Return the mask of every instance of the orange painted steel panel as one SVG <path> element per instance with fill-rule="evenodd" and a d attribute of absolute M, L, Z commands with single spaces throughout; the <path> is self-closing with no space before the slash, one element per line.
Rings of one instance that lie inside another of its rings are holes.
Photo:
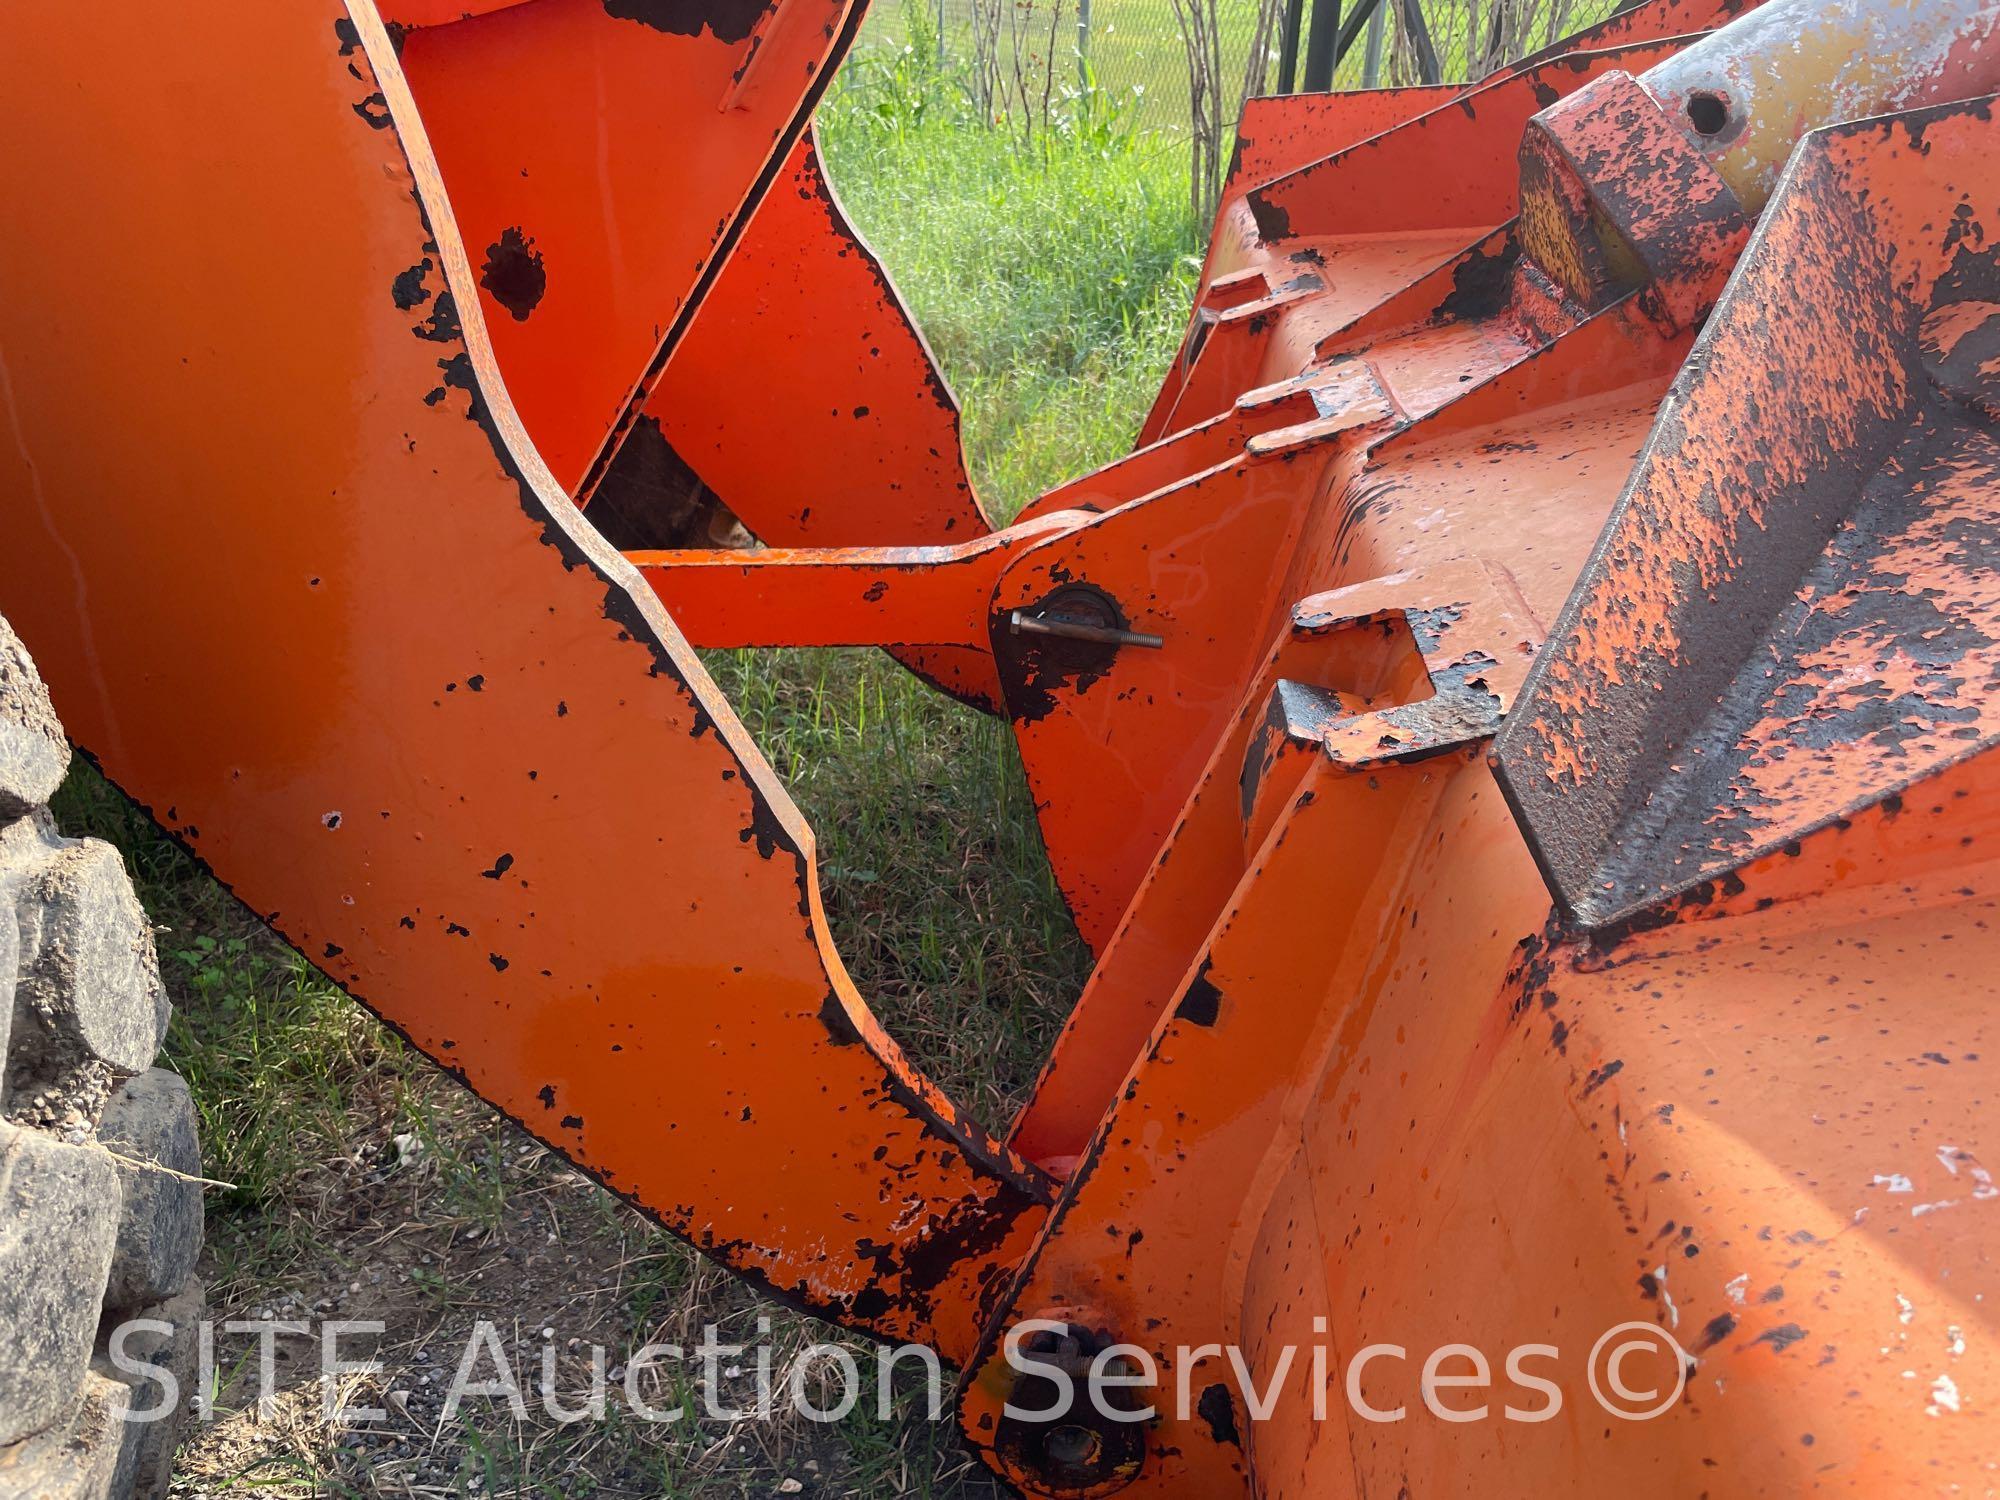
<path fill-rule="evenodd" d="M 1528 711 L 1503 741 L 1504 782 L 1522 810 L 1552 884 L 1579 920 L 1607 923 L 1712 880 L 2000 740 L 2000 706 L 1968 687 L 1996 681 L 2000 602 L 1990 581 L 2000 485 L 1992 418 L 2000 408 L 2000 265 L 1990 250 L 1993 128 L 1978 113 L 1958 108 L 1820 134 L 1793 159 L 1786 212 L 1772 216 L 1697 349 L 1703 379 L 1673 394 L 1592 572 L 1566 609 Z M 1716 458 L 1755 451 L 1755 465 Z"/>
<path fill-rule="evenodd" d="M 1056 512 L 958 546 L 940 547 L 627 552 L 626 559 L 639 569 L 690 642 L 705 647 L 904 645 L 953 646 L 984 655 L 987 649 L 990 597 L 999 573 L 1015 552 L 1084 519 L 1079 513 Z"/>
<path fill-rule="evenodd" d="M 1589 71 L 1588 54 L 1663 42 L 1669 52 L 1697 33 L 1755 9 L 1761 0 L 1647 0 L 1471 84 L 1246 100 L 1237 148 L 1209 242 L 1191 324 L 1176 369 L 1193 367 L 1217 290 L 1262 259 L 1254 247 L 1266 236 L 1266 218 L 1251 212 L 1251 190 L 1350 154 L 1366 142 L 1524 75 L 1533 74 L 1538 108 L 1571 91 L 1582 78 L 1565 76 Z M 1506 194 L 1512 189 L 1514 136 L 1502 128 L 1454 138 L 1449 164 L 1422 171 L 1397 171 L 1361 198 L 1358 211 L 1331 216 L 1339 232 L 1411 228 L 1401 217 L 1413 209 L 1429 213 L 1443 185 L 1456 194 Z M 1207 413 L 1188 407 L 1175 419 L 1181 382 L 1170 376 L 1141 430 L 1142 444 Z M 1475 216 L 1490 227 L 1512 216 L 1513 207 L 1493 197 L 1491 210 Z M 1479 104 L 1460 105 L 1477 113 Z"/>
<path fill-rule="evenodd" d="M 1178 1346 L 1239 1343 L 1258 1388 L 1276 1383 L 1273 1415 L 1254 1422 L 1219 1351 L 1187 1368 L 1192 1392 L 1222 1391 L 1191 1419 L 1160 1425 L 1131 1496 L 1247 1493 L 1251 1466 L 1262 1496 L 1483 1492 L 1497 1475 L 1532 1475 L 1536 1491 L 1576 1496 L 1714 1493 L 1720 1465 L 1733 1495 L 1919 1495 L 1984 1483 L 1993 1420 L 1959 1398 L 1993 1378 L 1994 1202 L 1980 1102 L 1991 1093 L 1992 983 L 2000 958 L 1993 791 L 1927 798 L 1905 815 L 1960 845 L 1957 869 L 1633 938 L 1611 950 L 1538 939 L 1543 897 L 1484 769 L 1436 761 L 1400 773 L 1418 785 L 1317 782 L 1211 938 L 1203 970 L 1177 991 L 1016 1305 L 1064 1308 L 1157 1354 L 1170 1393 Z M 1432 1422 L 1418 1400 L 1417 1367 L 1428 1350 L 1462 1341 L 1500 1362 L 1516 1344 L 1551 1343 L 1563 1415 L 1547 1424 Z M 1672 1331 L 1697 1361 L 1683 1402 L 1649 1424 L 1608 1419 L 1587 1391 L 1584 1354 L 1606 1329 L 1633 1320 Z M 1278 1369 L 1281 1345 L 1330 1347 L 1337 1376 L 1363 1346 L 1388 1340 L 1410 1355 L 1369 1365 L 1363 1399 L 1411 1413 L 1395 1425 L 1358 1420 L 1337 1386 L 1320 1421 L 1308 1357 Z M 1007 1373 L 993 1369 L 967 1391 L 967 1426 L 992 1442 Z M 1863 843 L 1838 864 L 1887 876 L 1864 832 L 1830 828 L 1816 838 Z"/>
<path fill-rule="evenodd" d="M 536 457 L 496 377 L 473 277 L 385 31 L 367 7 L 199 0 L 162 29 L 26 0 L 0 18 L 16 81 L 0 106 L 17 149 L 0 162 L 5 201 L 35 205 L 35 234 L 0 236 L 0 365 L 6 426 L 0 480 L 11 544 L 0 552 L 0 595 L 88 753 L 321 968 L 543 1140 L 774 1295 L 887 1336 L 921 1338 L 960 1358 L 1044 1212 L 1044 1186 L 929 1088 L 879 1030 L 833 954 L 820 912 L 811 833 L 638 576 L 589 531 Z"/>
<path fill-rule="evenodd" d="M 1003 574 L 995 613 L 1033 601 L 1061 579 L 1100 588 L 1167 644 L 1159 653 L 1128 652 L 1084 675 L 1041 672 L 1008 641 L 994 642 L 1054 870 L 1086 938 L 1102 952 L 1239 704 L 1244 684 L 1298 596 L 1478 548 L 1496 556 L 1549 533 L 1521 585 L 1547 619 L 1558 607 L 1644 434 L 1644 421 L 1678 365 L 1686 340 L 1665 338 L 1626 308 L 1552 344 L 1536 327 L 1540 293 L 1516 274 L 1512 260 L 1475 251 L 1459 259 L 1494 289 L 1480 300 L 1463 293 L 1473 277 L 1444 275 L 1432 317 L 1382 341 L 1362 338 L 1313 375 L 1336 429 L 1316 432 L 1311 424 L 1249 440 L 1235 459 L 1135 501 L 1026 553 Z M 1484 426 L 1519 418 L 1483 440 L 1506 446 L 1470 459 L 1522 500 L 1513 512 L 1466 491 L 1461 470 L 1443 475 L 1437 491 L 1405 494 L 1377 464 L 1425 436 Z M 1570 428 L 1560 413 L 1592 388 L 1649 380 L 1622 426 Z M 1427 362 L 1451 376 L 1426 386 L 1410 373 Z M 1445 329 L 1485 330 L 1435 347 Z M 1377 440 L 1408 426 L 1411 435 L 1376 450 Z M 1592 499 L 1580 506 L 1570 498 L 1580 486 Z M 1463 532 L 1438 523 L 1449 514 Z"/>
<path fill-rule="evenodd" d="M 1014 1140 L 1069 1181 L 1008 1317 L 1056 1316 L 1151 1354 L 1167 1407 L 1121 1495 L 1481 1493 L 1501 1474 L 1562 1495 L 1693 1493 L 1907 1495 L 1981 1488 L 1990 1476 L 1993 1417 L 1963 1394 L 1998 1371 L 1990 1353 L 1999 1200 L 1981 1131 L 2000 958 L 2000 775 L 1991 752 L 1993 498 L 2000 493 L 1994 114 L 1985 101 L 1826 131 L 1810 140 L 1656 427 L 1657 377 L 1547 405 L 1522 381 L 1617 327 L 1642 351 L 1652 322 L 1632 295 L 1518 369 L 1377 445 L 1367 459 L 1369 513 L 1337 553 L 1364 578 L 1399 558 L 1495 548 L 1541 616 L 1579 566 L 1648 426 L 1633 481 L 1504 734 L 1500 764 L 1540 837 L 1617 808 L 1595 875 L 1611 881 L 1594 936 L 1556 921 L 1468 717 L 1425 755 L 1361 728 L 1393 672 L 1286 640 L 1267 662 L 1108 950 Z M 1500 1360 L 1520 1343 L 1556 1344 L 1560 1422 L 1427 1422 L 1415 1369 L 1427 1351 L 1463 1341 Z M 1631 1321 L 1675 1334 L 1688 1356 L 1686 1392 L 1653 1423 L 1608 1420 L 1589 1393 L 1584 1356 L 1604 1330 Z M 1048 1468 L 1034 1432 L 1000 1415 L 1019 1378 L 995 1358 L 1007 1324 L 991 1327 L 960 1417 L 998 1471 L 1031 1483 Z M 1283 1346 L 1324 1344 L 1339 1362 L 1384 1339 L 1409 1354 L 1368 1366 L 1361 1397 L 1413 1419 L 1364 1422 Z M 1224 1345 L 1238 1345 L 1272 1414 L 1254 1421 Z M 1143 1019 L 1146 1032 L 1122 1076 L 1090 1076 Z M 1300 737 L 1300 704 L 1318 700 L 1340 734 Z M 1564 786 L 1526 801 L 1518 785 L 1553 768 Z M 1414 580 L 1386 578 L 1383 599 L 1428 597 Z M 1170 1410 L 1183 1375 L 1198 1405 Z M 1477 641 L 1480 610 L 1453 619 Z"/>
<path fill-rule="evenodd" d="M 534 0 L 470 19 L 410 32 L 402 54 L 474 266 L 480 302 L 508 388 L 546 463 L 573 495 L 647 370 L 683 333 L 704 290 L 715 281 L 758 196 L 784 172 L 811 105 L 858 24 L 861 8 L 844 0 Z"/>
<path fill-rule="evenodd" d="M 1357 765 L 1367 761 L 1360 747 L 1371 744 L 1386 757 L 1397 751 L 1384 737 L 1399 733 L 1378 714 L 1409 703 L 1406 713 L 1434 714 L 1440 706 L 1431 685 L 1449 677 L 1458 660 L 1435 643 L 1412 640 L 1408 629 L 1362 630 L 1356 602 L 1399 600 L 1398 610 L 1475 610 L 1494 646 L 1492 669 L 1508 702 L 1541 632 L 1512 578 L 1461 562 L 1424 575 L 1390 573 L 1318 598 L 1347 602 L 1346 628 L 1330 629 L 1317 599 L 1302 602 L 1174 826 L 1173 835 L 1102 956 L 1009 1140 L 1019 1153 L 1060 1173 L 1084 1155 L 1105 1111 L 1170 999 L 1186 983 L 1214 917 L 1246 877 L 1270 827 L 1267 816 L 1252 821 L 1251 804 L 1296 786 L 1297 767 L 1278 775 L 1267 764 L 1276 685 L 1291 680 L 1339 691 L 1351 699 L 1351 716 L 1339 728 L 1341 750 Z M 1442 641 L 1462 640 L 1457 632 L 1444 631 Z"/>
<path fill-rule="evenodd" d="M 1375 136 L 1264 182 L 1221 204 L 1190 331 L 1140 435 L 1143 443 L 1218 413 L 1237 391 L 1297 374 L 1313 344 L 1442 266 L 1515 216 L 1519 205 L 1518 149 L 1521 129 L 1537 112 L 1610 70 L 1647 67 L 1678 50 L 1677 42 L 1646 41 L 1565 58 L 1481 85 L 1455 100 Z"/>
<path fill-rule="evenodd" d="M 527 3 L 533 0 L 384 0 L 378 7 L 378 13 L 394 38 L 401 32 L 425 26 L 443 25 Z"/>
<path fill-rule="evenodd" d="M 992 529 L 965 473 L 957 403 L 881 263 L 847 221 L 809 134 L 799 143 L 647 400 L 641 423 L 652 418 L 671 447 L 758 537 L 773 546 L 879 547 L 961 543 Z M 603 506 L 619 472 L 615 466 L 591 502 Z"/>
<path fill-rule="evenodd" d="M 847 220 L 808 132 L 793 148 L 785 174 L 763 198 L 737 247 L 676 348 L 590 502 L 591 519 L 625 548 L 661 545 L 649 518 L 661 508 L 653 487 L 662 474 L 683 494 L 690 476 L 720 499 L 760 540 L 775 547 L 881 547 L 956 544 L 992 530 L 966 474 L 957 403 L 883 266 Z M 975 648 L 897 652 L 899 660 L 944 692 L 991 713 L 999 709 L 999 684 L 983 641 Z M 783 428 L 783 442 L 770 441 L 774 423 Z"/>
<path fill-rule="evenodd" d="M 1645 0 L 1470 84 L 1444 84 L 1253 97 L 1245 100 L 1223 196 L 1225 202 L 1260 183 L 1347 149 L 1440 106 L 1484 83 L 1532 69 L 1564 55 L 1690 35 L 1723 24 L 1755 7 L 1759 0 Z"/>
<path fill-rule="evenodd" d="M 965 472 L 956 402 L 878 260 L 850 226 L 825 177 L 804 113 L 852 39 L 861 11 L 829 0 L 717 0 L 706 8 L 647 0 L 535 0 L 488 24 L 458 23 L 403 40 L 403 51 L 464 232 L 485 249 L 480 294 L 510 387 L 544 456 L 574 494 L 593 456 L 601 467 L 583 496 L 603 533 L 621 547 L 664 546 L 712 492 L 762 540 L 775 545 L 905 545 L 952 542 L 991 530 Z M 928 682 L 989 712 L 998 708 L 998 683 L 983 649 L 902 654 Z M 653 394 L 632 407 L 634 387 L 649 370 Z M 784 424 L 787 442 L 767 441 L 773 422 Z M 615 423 L 620 441 L 598 452 Z"/>
<path fill-rule="evenodd" d="M 1463 84 L 1437 85 L 1253 97 L 1245 100 L 1237 126 L 1237 137 L 1223 195 L 1225 201 L 1239 196 L 1253 186 L 1347 148 L 1429 111 L 1463 92 Z"/>

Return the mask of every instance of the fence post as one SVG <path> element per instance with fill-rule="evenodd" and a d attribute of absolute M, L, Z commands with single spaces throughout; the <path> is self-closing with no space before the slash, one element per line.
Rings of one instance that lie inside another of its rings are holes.
<path fill-rule="evenodd" d="M 1377 3 L 1369 16 L 1364 59 L 1363 87 L 1371 89 L 1379 86 L 1385 38 L 1385 8 Z"/>
<path fill-rule="evenodd" d="M 1303 20 L 1304 0 L 1287 0 L 1282 24 L 1281 37 L 1278 94 L 1287 95 L 1294 93 L 1297 87 L 1297 66 Z"/>
<path fill-rule="evenodd" d="M 1338 38 L 1341 28 L 1341 0 L 1313 0 L 1312 22 L 1306 48 L 1303 83 L 1304 90 L 1309 92 L 1330 90 L 1337 55 Z"/>
<path fill-rule="evenodd" d="M 1405 33 L 1417 62 L 1420 82 L 1432 85 L 1441 82 L 1441 70 L 1420 0 L 1402 0 L 1401 7 Z"/>
<path fill-rule="evenodd" d="M 1078 0 L 1077 35 L 1077 85 L 1080 93 L 1087 92 L 1090 86 L 1088 57 L 1092 9 L 1092 0 Z"/>

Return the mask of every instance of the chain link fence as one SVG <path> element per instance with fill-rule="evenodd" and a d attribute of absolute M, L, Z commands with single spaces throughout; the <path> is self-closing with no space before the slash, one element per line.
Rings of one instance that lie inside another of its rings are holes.
<path fill-rule="evenodd" d="M 900 0 L 877 0 L 862 42 L 899 47 L 919 40 L 964 79 L 977 109 L 991 120 L 1044 117 L 1084 96 L 1112 109 L 1137 130 L 1186 133 L 1196 145 L 1231 130 L 1245 96 L 1316 85 L 1314 54 L 1322 71 L 1332 62 L 1337 41 L 1345 45 L 1331 71 L 1331 87 L 1339 89 L 1472 80 L 1613 14 L 1622 0 L 1349 0 L 1345 7 L 1336 0 Z"/>

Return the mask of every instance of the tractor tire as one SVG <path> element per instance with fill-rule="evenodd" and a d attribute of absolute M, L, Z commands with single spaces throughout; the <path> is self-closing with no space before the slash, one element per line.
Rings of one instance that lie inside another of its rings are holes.
<path fill-rule="evenodd" d="M 45 805 L 68 769 L 69 749 L 42 682 L 19 639 L 0 618 L 0 1500 L 148 1500 L 166 1495 L 172 1455 L 192 1404 L 195 1351 L 204 1298 L 194 1270 L 203 1234 L 194 1102 L 181 1078 L 152 1066 L 170 1013 L 148 923 L 117 850 L 99 840 L 63 838 Z"/>

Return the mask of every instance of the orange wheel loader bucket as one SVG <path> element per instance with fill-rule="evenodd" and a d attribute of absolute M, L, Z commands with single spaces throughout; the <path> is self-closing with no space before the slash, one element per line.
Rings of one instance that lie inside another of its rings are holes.
<path fill-rule="evenodd" d="M 92 84 L 91 116 L 30 109 L 5 177 L 9 202 L 33 205 L 34 234 L 6 236 L 5 384 L 8 608 L 42 653 L 91 755 L 301 952 L 508 1114 L 727 1264 L 792 1304 L 964 1357 L 991 1298 L 1045 1216 L 1050 1188 L 915 1075 L 850 985 L 823 928 L 810 832 L 672 624 L 633 571 L 584 521 L 537 455 L 497 374 L 478 281 L 386 29 L 366 6 L 208 4 L 182 14 L 164 37 L 110 27 L 85 59 L 67 6 L 22 6 L 5 23 L 19 75 Z M 722 88 L 732 48 L 615 19 L 600 5 L 537 1 L 467 25 L 554 11 L 549 24 L 604 26 L 609 57 L 711 49 Z M 74 418 L 105 407 L 109 348 L 120 388 L 136 393 L 112 442 L 78 442 Z"/>

